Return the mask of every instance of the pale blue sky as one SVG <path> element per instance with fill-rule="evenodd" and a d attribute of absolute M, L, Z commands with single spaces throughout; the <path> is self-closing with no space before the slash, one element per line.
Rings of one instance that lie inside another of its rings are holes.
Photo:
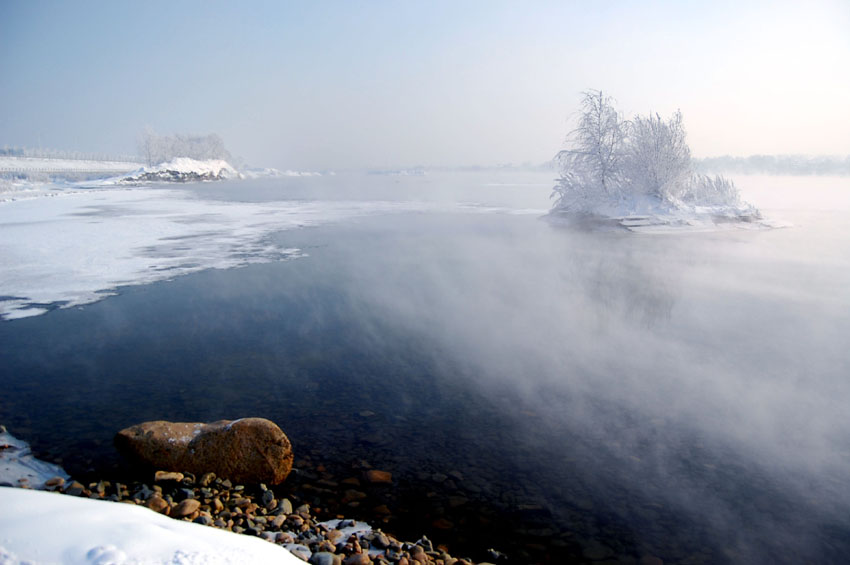
<path fill-rule="evenodd" d="M 121 153 L 134 152 L 137 135 L 148 124 L 160 133 L 219 132 L 233 152 L 252 164 L 296 169 L 543 162 L 560 149 L 582 89 L 601 88 L 615 97 L 625 114 L 682 110 L 695 156 L 766 153 L 850 154 L 850 4 L 847 0 L 659 2 L 233 2 L 33 2 L 0 0 L 0 144 Z"/>

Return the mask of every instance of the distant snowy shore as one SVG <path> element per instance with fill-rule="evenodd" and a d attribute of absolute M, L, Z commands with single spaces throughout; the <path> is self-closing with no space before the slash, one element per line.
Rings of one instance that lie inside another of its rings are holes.
<path fill-rule="evenodd" d="M 126 161 L 108 161 L 28 157 L 8 156 L 0 155 L 0 173 L 15 174 L 23 175 L 37 173 L 53 174 L 70 173 L 92 173 L 113 174 L 124 173 L 138 168 L 139 163 Z"/>
<path fill-rule="evenodd" d="M 320 177 L 324 174 L 334 176 L 333 172 L 282 170 L 271 168 L 246 168 L 239 171 L 227 161 L 220 159 L 210 159 L 202 160 L 185 157 L 174 158 L 156 165 L 142 166 L 137 162 L 123 161 L 106 161 L 8 156 L 0 155 L 0 192 L 20 191 L 45 182 L 49 179 L 53 181 L 80 182 L 87 186 L 103 186 L 117 184 L 141 184 L 149 182 L 164 183 L 171 182 L 178 183 L 240 179 L 299 177 Z"/>
<path fill-rule="evenodd" d="M 154 166 L 140 168 L 114 180 L 124 183 L 161 182 L 185 182 L 208 181 L 240 178 L 240 173 L 227 162 L 223 160 L 207 160 L 201 161 L 189 158 L 176 158 L 167 162 Z"/>
<path fill-rule="evenodd" d="M 240 172 L 244 178 L 256 179 L 257 178 L 270 178 L 293 177 L 319 177 L 323 176 L 323 173 L 317 172 L 287 170 L 283 171 L 273 168 L 249 168 Z M 329 173 L 328 174 L 333 175 L 333 173 Z"/>

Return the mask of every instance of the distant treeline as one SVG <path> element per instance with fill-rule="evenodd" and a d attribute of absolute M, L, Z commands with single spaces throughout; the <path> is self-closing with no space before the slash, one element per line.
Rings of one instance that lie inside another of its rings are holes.
<path fill-rule="evenodd" d="M 0 148 L 0 156 L 4 156 L 34 158 L 59 159 L 93 161 L 141 162 L 140 157 L 135 155 L 121 155 L 101 153 L 90 153 L 78 151 L 62 150 L 43 148 L 15 147 L 7 146 Z"/>
<path fill-rule="evenodd" d="M 694 159 L 695 167 L 702 172 L 721 173 L 795 175 L 850 175 L 850 156 L 843 157 L 835 156 L 772 155 L 754 155 L 747 157 L 736 157 L 728 156 Z"/>

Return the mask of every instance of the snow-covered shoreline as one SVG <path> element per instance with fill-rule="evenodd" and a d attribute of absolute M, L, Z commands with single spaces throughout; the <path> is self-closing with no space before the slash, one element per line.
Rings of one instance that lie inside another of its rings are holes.
<path fill-rule="evenodd" d="M 140 506 L 77 497 L 35 490 L 0 487 L 0 561 L 3 565 L 46 564 L 84 565 L 131 564 L 166 564 L 193 565 L 259 563 L 298 564 L 303 562 L 284 548 L 263 540 L 197 524 L 173 519 Z"/>
<path fill-rule="evenodd" d="M 764 218 L 755 208 L 744 206 L 674 206 L 659 202 L 615 202 L 603 204 L 591 211 L 577 211 L 554 209 L 543 217 L 551 223 L 591 229 L 622 229 L 634 232 L 651 233 L 721 231 L 733 229 L 766 229 L 782 227 L 788 227 L 788 223 Z"/>
<path fill-rule="evenodd" d="M 407 551 L 413 554 L 433 550 L 433 544 L 424 536 L 415 543 L 401 542 L 371 527 L 369 523 L 338 517 L 320 522 L 311 512 L 309 503 L 294 508 L 290 500 L 265 502 L 262 511 L 257 504 L 250 506 L 252 495 L 245 485 L 234 486 L 228 481 L 215 477 L 209 482 L 195 483 L 194 476 L 186 482 L 182 473 L 173 473 L 154 479 L 160 482 L 151 488 L 142 483 L 93 482 L 89 490 L 69 477 L 61 467 L 35 459 L 27 443 L 14 437 L 0 424 L 0 535 L 0 565 L 99 564 L 197 565 L 243 563 L 342 563 L 363 563 L 365 556 L 386 558 L 388 552 Z M 247 532 L 241 519 L 234 525 L 231 512 L 238 507 L 238 513 L 256 520 Z M 178 510 L 188 502 L 194 502 L 196 510 Z M 264 485 L 252 485 L 265 494 L 274 492 Z M 248 501 L 249 505 L 239 506 L 240 501 Z M 216 503 L 209 501 L 213 492 Z"/>
<path fill-rule="evenodd" d="M 61 481 L 70 478 L 61 467 L 34 458 L 26 442 L 14 437 L 0 425 L 0 565 L 47 564 L 55 563 L 88 565 L 113 564 L 223 564 L 251 562 L 258 563 L 301 563 L 289 551 L 266 541 L 188 522 L 172 519 L 141 506 L 83 498 L 42 490 L 50 479 Z"/>
<path fill-rule="evenodd" d="M 190 192 L 171 187 L 124 187 L 106 186 L 101 188 L 60 190 L 32 190 L 25 198 L 0 200 L 0 264 L 5 265 L 0 275 L 0 318 L 10 319 L 39 315 L 56 306 L 67 308 L 96 302 L 115 293 L 118 287 L 156 282 L 211 268 L 225 269 L 302 257 L 300 250 L 280 245 L 269 237 L 272 233 L 367 215 L 426 209 L 428 205 L 418 202 L 356 201 L 282 201 L 255 203 L 200 199 Z"/>
<path fill-rule="evenodd" d="M 139 169 L 139 163 L 128 161 L 105 161 L 99 160 L 12 156 L 0 155 L 0 173 L 24 174 L 45 173 L 51 174 L 76 173 L 120 174 Z"/>
<path fill-rule="evenodd" d="M 188 182 L 209 181 L 240 178 L 240 173 L 226 161 L 217 159 L 200 161 L 189 158 L 176 158 L 169 161 L 153 166 L 142 167 L 115 179 L 107 179 L 107 182 L 135 183 L 158 182 Z"/>

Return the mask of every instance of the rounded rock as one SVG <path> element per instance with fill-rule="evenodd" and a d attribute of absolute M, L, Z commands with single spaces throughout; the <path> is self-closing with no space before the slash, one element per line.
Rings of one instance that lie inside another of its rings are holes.
<path fill-rule="evenodd" d="M 308 562 L 311 565 L 340 565 L 342 562 L 341 556 L 328 552 L 316 552 L 318 553 L 313 553 Z"/>
<path fill-rule="evenodd" d="M 171 509 L 171 517 L 180 518 L 188 516 L 192 514 L 199 509 L 200 505 L 199 501 L 195 499 L 185 499 Z"/>
<path fill-rule="evenodd" d="M 356 553 L 349 556 L 343 561 L 343 565 L 370 565 L 372 562 L 368 554 L 364 553 Z"/>
<path fill-rule="evenodd" d="M 164 499 L 158 495 L 154 495 L 149 497 L 145 505 L 148 508 L 156 512 L 163 514 L 169 514 L 170 504 Z"/>
<path fill-rule="evenodd" d="M 268 420 L 260 418 L 246 418 L 234 421 L 221 421 L 208 424 L 158 421 L 144 423 L 121 430 L 115 437 L 115 444 L 121 453 L 130 458 L 167 471 L 181 471 L 198 475 L 208 473 L 225 476 L 234 481 L 246 483 L 264 482 L 274 484 L 283 482 L 291 470 L 293 457 L 290 441 L 277 425 Z"/>

